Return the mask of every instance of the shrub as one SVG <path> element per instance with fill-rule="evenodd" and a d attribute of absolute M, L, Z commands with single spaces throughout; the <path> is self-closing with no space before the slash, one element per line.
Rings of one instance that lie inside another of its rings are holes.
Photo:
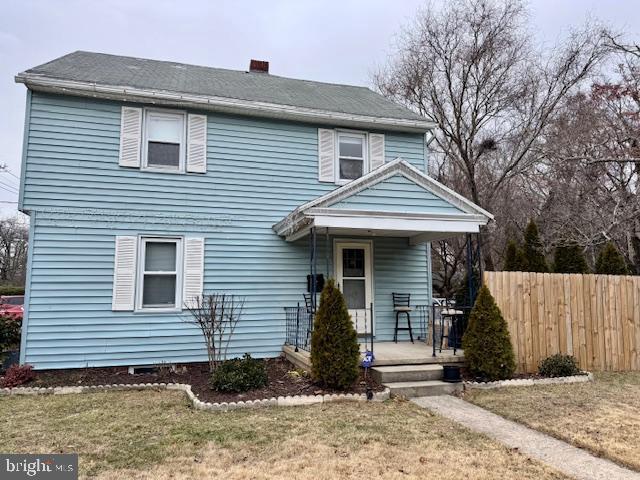
<path fill-rule="evenodd" d="M 23 295 L 25 294 L 25 289 L 24 287 L 16 286 L 11 286 L 3 285 L 5 286 L 0 286 L 0 295 L 4 296 Z"/>
<path fill-rule="evenodd" d="M 36 374 L 33 370 L 31 365 L 25 365 L 13 365 L 9 367 L 0 383 L 0 387 L 5 388 L 13 388 L 24 384 L 36 378 Z"/>
<path fill-rule="evenodd" d="M 569 355 L 556 354 L 546 358 L 540 362 L 539 369 L 540 375 L 547 377 L 560 377 L 576 375 L 582 373 L 581 372 L 574 357 Z"/>
<path fill-rule="evenodd" d="M 560 245 L 555 249 L 554 256 L 553 271 L 556 273 L 577 273 L 584 274 L 589 272 L 589 268 L 581 248 L 580 246 L 574 243 L 569 243 L 564 245 Z"/>
<path fill-rule="evenodd" d="M 524 235 L 524 259 L 525 265 L 522 267 L 526 267 L 525 271 L 534 272 L 548 272 L 548 267 L 545 259 L 543 246 L 539 236 L 537 224 L 531 219 L 526 228 Z"/>
<path fill-rule="evenodd" d="M 257 359 L 253 359 L 247 352 L 243 357 L 225 361 L 217 366 L 211 378 L 211 387 L 215 390 L 222 392 L 244 392 L 266 386 L 268 382 L 268 378 L 266 368 L 263 360 Z"/>
<path fill-rule="evenodd" d="M 0 353 L 20 344 L 21 327 L 21 321 L 7 317 L 0 317 Z"/>
<path fill-rule="evenodd" d="M 599 253 L 596 262 L 595 269 L 595 273 L 599 274 L 620 275 L 625 275 L 629 274 L 629 270 L 627 266 L 624 258 L 616 247 L 612 242 L 608 242 L 604 248 Z"/>
<path fill-rule="evenodd" d="M 469 317 L 469 324 L 463 338 L 464 355 L 470 372 L 475 376 L 490 380 L 500 380 L 510 378 L 515 370 L 515 360 L 507 325 L 488 288 L 484 285 L 480 290 L 474 306 Z"/>
<path fill-rule="evenodd" d="M 336 286 L 334 280 L 329 279 L 322 292 L 319 307 L 314 320 L 314 327 L 311 342 L 311 353 L 312 375 L 314 380 L 330 388 L 345 389 L 351 386 L 358 377 L 360 356 L 357 335 L 348 311 L 343 295 Z"/>

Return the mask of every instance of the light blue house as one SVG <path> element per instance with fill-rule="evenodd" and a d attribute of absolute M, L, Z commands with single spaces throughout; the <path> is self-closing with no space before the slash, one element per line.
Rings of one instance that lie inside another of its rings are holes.
<path fill-rule="evenodd" d="M 236 71 L 77 51 L 19 74 L 15 79 L 27 87 L 25 136 L 19 208 L 30 216 L 30 245 L 21 361 L 39 369 L 96 366 L 127 366 L 206 361 L 206 353 L 199 330 L 185 321 L 188 316 L 183 304 L 203 292 L 227 292 L 245 297 L 244 313 L 231 342 L 230 355 L 279 356 L 287 339 L 285 307 L 303 304 L 310 272 L 336 278 L 346 296 L 353 318 L 368 318 L 368 324 L 357 324 L 358 331 L 373 328 L 376 342 L 391 342 L 395 328 L 392 292 L 410 293 L 412 305 L 431 303 L 430 241 L 476 231 L 491 218 L 490 214 L 426 175 L 427 153 L 424 134 L 433 127 L 429 121 L 365 88 L 291 79 L 270 75 L 266 63 L 253 62 L 251 72 Z"/>

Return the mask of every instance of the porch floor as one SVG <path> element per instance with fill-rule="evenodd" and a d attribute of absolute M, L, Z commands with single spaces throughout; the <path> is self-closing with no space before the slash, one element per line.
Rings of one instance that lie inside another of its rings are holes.
<path fill-rule="evenodd" d="M 436 357 L 432 357 L 433 353 L 432 346 L 422 342 L 416 341 L 415 343 L 407 342 L 381 342 L 373 344 L 373 351 L 375 359 L 374 366 L 397 365 L 424 364 L 432 364 L 455 363 L 464 362 L 464 355 L 462 350 L 458 349 L 455 356 L 452 349 L 443 349 L 441 354 L 436 348 Z M 361 351 L 365 347 L 361 344 Z"/>
<path fill-rule="evenodd" d="M 452 349 L 442 350 L 442 354 L 436 349 L 436 357 L 432 356 L 432 347 L 423 342 L 416 341 L 415 343 L 407 342 L 374 342 L 373 349 L 375 359 L 374 366 L 405 365 L 428 364 L 464 363 L 464 355 L 462 350 L 458 349 L 455 356 Z M 299 368 L 306 369 L 310 369 L 310 353 L 301 349 L 295 353 L 295 347 L 288 345 L 284 345 L 283 351 L 288 360 Z M 361 350 L 364 353 L 364 345 L 360 344 Z"/>

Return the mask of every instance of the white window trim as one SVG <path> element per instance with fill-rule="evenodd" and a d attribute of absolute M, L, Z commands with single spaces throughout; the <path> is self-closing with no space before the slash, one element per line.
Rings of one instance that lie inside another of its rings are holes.
<path fill-rule="evenodd" d="M 357 179 L 340 179 L 340 135 L 351 136 L 359 136 L 363 137 L 363 169 L 362 176 L 366 175 L 369 171 L 369 136 L 367 131 L 340 129 L 336 129 L 335 140 L 335 157 L 334 161 L 335 183 L 337 185 L 345 185 Z M 345 157 L 347 156 L 341 158 L 360 160 L 360 158 L 352 157 Z"/>
<path fill-rule="evenodd" d="M 144 108 L 143 113 L 143 119 L 142 136 L 143 144 L 142 153 L 141 170 L 164 173 L 182 174 L 186 173 L 186 151 L 187 129 L 187 111 L 156 108 Z M 153 165 L 151 166 L 148 165 L 148 120 L 147 120 L 149 113 L 153 113 L 174 116 L 181 116 L 183 127 L 181 133 L 180 143 L 179 164 L 178 169 Z"/>
<path fill-rule="evenodd" d="M 184 245 L 184 238 L 181 236 L 164 236 L 142 235 L 138 237 L 138 251 L 136 281 L 136 293 L 135 312 L 146 313 L 167 313 L 182 312 L 182 307 L 183 278 L 184 262 L 184 255 L 183 251 Z M 145 262 L 146 244 L 148 241 L 165 242 L 176 242 L 176 270 L 175 307 L 142 307 L 143 294 L 144 268 Z"/>

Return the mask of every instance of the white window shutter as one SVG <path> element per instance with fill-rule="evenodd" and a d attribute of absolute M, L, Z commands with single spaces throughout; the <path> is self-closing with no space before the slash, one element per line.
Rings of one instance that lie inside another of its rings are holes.
<path fill-rule="evenodd" d="M 207 169 L 207 115 L 188 114 L 187 143 L 187 171 L 197 173 L 206 173 Z"/>
<path fill-rule="evenodd" d="M 138 239 L 134 236 L 116 236 L 114 271 L 112 305 L 112 310 L 117 311 L 130 311 L 134 310 L 137 251 Z"/>
<path fill-rule="evenodd" d="M 140 168 L 142 134 L 142 108 L 122 107 L 121 118 L 121 133 L 119 159 L 119 166 Z"/>
<path fill-rule="evenodd" d="M 335 182 L 335 131 L 330 129 L 318 129 L 318 179 L 322 182 Z"/>
<path fill-rule="evenodd" d="M 190 237 L 185 239 L 184 258 L 183 301 L 187 306 L 196 304 L 196 299 L 203 294 L 204 260 L 204 254 L 205 238 Z"/>
<path fill-rule="evenodd" d="M 373 134 L 369 134 L 369 155 L 370 171 L 374 170 L 379 167 L 383 165 L 385 161 L 385 141 L 384 134 Z"/>

